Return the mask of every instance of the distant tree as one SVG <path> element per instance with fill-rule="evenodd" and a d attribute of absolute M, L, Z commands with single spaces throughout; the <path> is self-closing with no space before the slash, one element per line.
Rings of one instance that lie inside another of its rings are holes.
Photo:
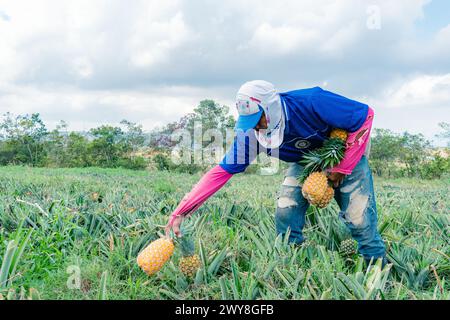
<path fill-rule="evenodd" d="M 428 179 L 438 179 L 445 175 L 448 175 L 450 172 L 450 158 L 445 158 L 437 154 L 431 159 L 420 166 L 420 177 Z"/>
<path fill-rule="evenodd" d="M 448 146 L 450 149 L 450 123 L 443 122 L 439 123 L 439 127 L 444 131 L 436 136 L 445 140 L 446 140 L 447 144 L 447 148 Z"/>
<path fill-rule="evenodd" d="M 431 143 L 421 134 L 411 134 L 407 132 L 404 132 L 400 139 L 401 145 L 400 143 L 399 150 L 400 154 L 399 161 L 405 166 L 408 176 L 413 176 L 418 174 L 420 165 L 429 159 L 431 147 Z"/>
<path fill-rule="evenodd" d="M 54 167 L 85 167 L 91 165 L 89 150 L 88 152 L 89 143 L 88 139 L 79 133 L 73 132 L 68 132 L 68 126 L 63 120 L 49 134 L 46 141 L 47 157 L 46 165 Z"/>
<path fill-rule="evenodd" d="M 65 166 L 72 167 L 84 167 L 91 166 L 92 162 L 91 157 L 89 153 L 89 142 L 87 138 L 79 133 L 72 132 L 67 136 L 66 145 L 66 150 L 67 158 Z"/>
<path fill-rule="evenodd" d="M 14 116 L 10 113 L 6 113 L 3 120 L 0 124 L 0 129 L 2 141 L 2 147 L 0 151 L 0 161 L 4 164 L 8 163 L 17 164 L 28 164 L 34 166 L 40 165 L 45 158 L 44 140 L 48 133 L 46 128 L 38 113 L 30 115 L 24 115 Z"/>
<path fill-rule="evenodd" d="M 187 130 L 188 124 L 194 116 L 194 113 L 188 113 L 180 118 L 178 121 L 171 122 L 161 128 L 156 129 L 151 132 L 150 137 L 149 146 L 154 149 L 159 150 L 164 150 L 166 151 L 174 147 L 178 142 L 172 140 L 171 135 L 178 130 Z"/>
<path fill-rule="evenodd" d="M 204 132 L 209 129 L 218 129 L 225 138 L 226 129 L 235 127 L 235 121 L 232 115 L 229 114 L 229 107 L 216 103 L 214 100 L 206 99 L 201 101 L 194 111 L 183 116 L 177 121 L 168 124 L 162 128 L 154 131 L 151 136 L 150 145 L 151 147 L 156 148 L 169 149 L 175 146 L 177 142 L 171 141 L 171 136 L 176 130 L 185 129 L 193 136 L 194 128 L 195 123 L 200 123 L 202 126 L 202 131 Z M 209 143 L 206 140 L 205 145 Z"/>
<path fill-rule="evenodd" d="M 228 127 L 234 127 L 235 121 L 233 117 L 229 113 L 229 108 L 226 106 L 222 106 L 214 101 L 208 99 L 206 100 L 202 100 L 199 104 L 194 110 L 193 116 L 187 121 L 187 127 L 189 130 L 193 130 L 194 122 L 201 122 L 202 124 L 203 130 L 213 129 L 217 129 L 223 131 Z"/>
<path fill-rule="evenodd" d="M 392 166 L 393 162 L 397 160 L 400 156 L 400 150 L 401 140 L 399 136 L 391 131 L 392 130 L 375 128 L 372 136 L 371 143 L 370 160 L 372 168 L 376 174 L 380 176 L 384 174 L 390 175 L 391 170 L 393 169 Z"/>
<path fill-rule="evenodd" d="M 57 167 L 61 167 L 66 166 L 68 160 L 67 149 L 67 137 L 62 133 L 67 131 L 68 126 L 66 122 L 62 121 L 56 126 L 56 128 L 49 133 L 46 140 L 47 157 L 46 161 L 46 165 L 51 166 Z"/>
<path fill-rule="evenodd" d="M 97 166 L 106 167 L 115 167 L 117 163 L 124 153 L 131 151 L 131 147 L 126 144 L 124 140 L 124 133 L 121 128 L 108 125 L 103 125 L 103 126 L 96 128 L 90 130 L 90 134 L 95 138 L 89 143 L 89 150 L 93 164 Z"/>
<path fill-rule="evenodd" d="M 145 134 L 144 134 L 142 125 L 139 125 L 135 123 L 126 120 L 122 120 L 120 123 L 126 127 L 126 131 L 124 133 L 123 138 L 124 142 L 128 145 L 133 153 L 137 152 L 138 150 L 144 146 L 146 138 Z"/>
<path fill-rule="evenodd" d="M 421 134 L 413 134 L 406 132 L 399 134 L 386 129 L 374 129 L 374 133 L 372 137 L 372 143 L 370 156 L 369 160 L 373 169 L 377 175 L 398 176 L 420 176 L 424 172 L 421 167 L 433 160 L 432 149 L 431 143 Z"/>

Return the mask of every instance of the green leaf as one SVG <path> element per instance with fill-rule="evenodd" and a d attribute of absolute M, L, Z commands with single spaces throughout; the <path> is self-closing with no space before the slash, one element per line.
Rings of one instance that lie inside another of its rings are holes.
<path fill-rule="evenodd" d="M 106 300 L 108 299 L 107 288 L 108 272 L 106 269 L 102 274 L 101 276 L 99 292 L 98 296 L 98 300 Z"/>
<path fill-rule="evenodd" d="M 222 299 L 225 300 L 230 300 L 230 297 L 228 293 L 227 282 L 228 282 L 225 278 L 225 276 L 223 276 L 219 279 L 219 283 L 221 291 Z"/>
<path fill-rule="evenodd" d="M 203 266 L 201 269 L 203 273 L 204 281 L 207 282 L 208 282 L 208 278 L 207 269 L 208 268 L 207 259 L 205 251 L 202 240 L 200 238 L 199 241 L 199 250 L 200 258 L 202 262 Z"/>
<path fill-rule="evenodd" d="M 227 252 L 227 247 L 223 248 L 221 252 L 216 255 L 211 263 L 208 268 L 208 274 L 212 275 L 212 276 L 216 274 L 224 260 L 226 256 Z"/>
<path fill-rule="evenodd" d="M 18 251 L 15 253 L 11 263 L 11 269 L 10 273 L 11 277 L 14 276 L 18 265 L 24 251 L 28 243 L 32 233 L 33 233 L 33 229 L 30 229 L 24 239 L 20 244 L 18 248 Z M 12 280 L 11 278 L 9 285 L 11 285 L 12 284 Z M 18 243 L 18 236 L 15 241 Z"/>
<path fill-rule="evenodd" d="M 9 278 L 10 276 L 10 270 L 13 259 L 15 254 L 17 250 L 17 245 L 15 241 L 11 240 L 8 244 L 2 261 L 2 265 L 0 271 L 0 289 L 2 289 L 6 288 L 8 284 L 8 280 L 11 281 Z"/>

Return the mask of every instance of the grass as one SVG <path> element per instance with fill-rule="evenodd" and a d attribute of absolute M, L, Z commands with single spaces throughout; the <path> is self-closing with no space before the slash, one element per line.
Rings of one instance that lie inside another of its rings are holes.
<path fill-rule="evenodd" d="M 148 243 L 162 234 L 169 215 L 200 176 L 177 173 L 134 171 L 115 169 L 49 169 L 14 167 L 1 167 L 0 175 L 0 298 L 7 299 L 311 299 L 449 299 L 450 251 L 449 241 L 450 179 L 423 181 L 413 179 L 375 180 L 380 232 L 386 241 L 392 266 L 384 270 L 372 266 L 367 271 L 360 256 L 343 257 L 338 251 L 339 243 L 350 235 L 338 218 L 338 206 L 334 203 L 330 208 L 318 211 L 310 207 L 304 232 L 309 241 L 300 247 L 290 245 L 275 235 L 274 218 L 275 203 L 282 176 L 237 175 L 186 222 L 195 229 L 196 248 L 203 265 L 194 279 L 187 279 L 177 270 L 178 249 L 169 263 L 155 276 L 149 277 L 138 268 L 135 262 L 137 255 Z"/>

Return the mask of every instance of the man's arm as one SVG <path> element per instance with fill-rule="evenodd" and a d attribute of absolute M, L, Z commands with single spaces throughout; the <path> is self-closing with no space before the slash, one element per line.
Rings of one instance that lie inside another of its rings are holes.
<path fill-rule="evenodd" d="M 166 234 L 171 228 L 174 224 L 175 220 L 181 221 L 183 218 L 193 213 L 210 197 L 224 186 L 233 175 L 224 170 L 219 164 L 205 174 L 189 193 L 185 195 L 185 196 L 170 217 L 169 222 L 166 228 Z M 179 236 L 179 226 L 174 228 L 174 232 Z"/>
<path fill-rule="evenodd" d="M 221 163 L 206 173 L 201 179 L 193 188 L 182 200 L 170 217 L 165 230 L 168 237 L 171 228 L 177 236 L 181 236 L 179 227 L 184 218 L 192 214 L 210 197 L 224 186 L 233 175 L 244 171 L 252 161 L 256 158 L 258 150 L 257 146 L 253 143 L 248 134 L 238 134 L 234 141 L 232 148 L 227 153 Z"/>

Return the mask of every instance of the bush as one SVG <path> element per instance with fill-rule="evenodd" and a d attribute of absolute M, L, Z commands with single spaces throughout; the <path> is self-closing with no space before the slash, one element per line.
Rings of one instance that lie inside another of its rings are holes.
<path fill-rule="evenodd" d="M 178 165 L 172 164 L 170 170 L 179 173 L 186 173 L 193 174 L 207 170 L 208 166 L 204 165 L 188 164 L 182 164 Z"/>
<path fill-rule="evenodd" d="M 171 162 L 168 156 L 164 154 L 160 153 L 157 153 L 152 159 L 152 160 L 155 164 L 157 169 L 160 171 L 166 171 L 170 170 L 170 162 Z"/>
<path fill-rule="evenodd" d="M 450 171 L 450 158 L 444 158 L 438 155 L 434 158 L 434 159 L 428 162 L 423 164 L 419 169 L 420 174 L 421 178 L 428 179 L 439 179 Z"/>
<path fill-rule="evenodd" d="M 143 170 L 147 168 L 148 164 L 148 162 L 144 157 L 138 156 L 139 157 L 127 158 L 123 158 L 118 161 L 118 166 L 126 169 L 139 170 Z"/>
<path fill-rule="evenodd" d="M 157 170 L 162 171 L 170 171 L 180 173 L 186 173 L 193 174 L 204 171 L 208 169 L 208 165 L 186 164 L 182 163 L 178 164 L 173 163 L 169 156 L 163 153 L 158 153 L 152 158 L 152 162 L 154 163 Z"/>
<path fill-rule="evenodd" d="M 391 178 L 412 177 L 427 179 L 432 179 L 441 177 L 450 170 L 449 162 L 450 160 L 438 155 L 434 155 L 436 151 L 428 140 L 421 134 L 412 134 L 405 132 L 400 135 L 389 130 L 381 129 L 374 129 L 374 134 L 372 138 L 371 150 L 369 161 L 374 174 Z"/>

